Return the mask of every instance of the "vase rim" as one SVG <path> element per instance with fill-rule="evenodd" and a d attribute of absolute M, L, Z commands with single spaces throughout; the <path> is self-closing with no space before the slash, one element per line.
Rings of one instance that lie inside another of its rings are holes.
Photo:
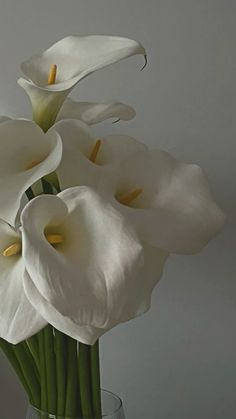
<path fill-rule="evenodd" d="M 113 412 L 103 415 L 102 414 L 102 418 L 104 418 L 108 417 L 108 419 L 111 414 L 116 414 L 122 408 L 123 404 L 121 398 L 116 394 L 111 391 L 101 388 L 101 392 L 106 394 L 111 395 L 117 400 L 119 405 L 118 406 Z M 50 418 L 48 419 L 64 419 L 64 418 L 48 412 L 46 412 L 32 405 L 31 406 L 35 411 L 44 415 L 46 415 Z M 80 418 L 68 417 L 67 415 L 66 419 L 82 419 Z"/>

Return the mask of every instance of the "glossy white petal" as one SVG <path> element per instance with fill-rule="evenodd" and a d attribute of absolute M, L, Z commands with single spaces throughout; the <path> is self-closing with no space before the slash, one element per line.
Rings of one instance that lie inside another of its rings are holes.
<path fill-rule="evenodd" d="M 139 151 L 148 149 L 145 145 L 130 137 L 122 135 L 112 135 L 101 138 L 101 145 L 95 162 L 90 161 L 90 156 L 97 140 L 91 134 L 88 126 L 77 120 L 64 120 L 55 124 L 54 128 L 60 134 L 63 144 L 63 155 L 61 163 L 57 171 L 62 190 L 71 186 L 82 185 L 96 186 L 105 178 L 109 177 L 110 173 L 121 160 Z"/>
<path fill-rule="evenodd" d="M 22 64 L 22 70 L 26 77 L 39 87 L 52 91 L 60 91 L 69 89 L 77 83 L 80 79 L 97 70 L 131 56 L 139 54 L 146 56 L 145 50 L 140 43 L 134 40 L 126 38 L 111 36 L 101 36 L 94 35 L 90 36 L 69 36 L 57 42 L 42 53 L 34 56 Z M 52 64 L 57 64 L 57 73 L 56 82 L 53 86 L 47 84 L 49 70 Z"/>
<path fill-rule="evenodd" d="M 36 198 L 28 203 L 22 213 L 23 256 L 28 274 L 41 295 L 60 313 L 79 325 L 87 325 L 99 328 L 107 328 L 116 323 L 120 317 L 120 300 L 126 294 L 127 284 L 133 277 L 139 267 L 142 248 L 134 234 L 121 215 L 105 202 L 92 190 L 85 187 L 69 188 L 57 196 L 44 195 Z M 63 235 L 63 243 L 55 248 L 49 244 L 44 235 L 44 231 Z M 46 320 L 50 322 L 50 312 Z"/>
<path fill-rule="evenodd" d="M 140 54 L 146 57 L 146 53 L 141 44 L 136 41 L 126 38 L 111 36 L 93 36 L 69 36 L 59 41 L 42 53 L 31 58 L 22 64 L 22 70 L 28 80 L 21 78 L 17 81 L 24 89 L 28 95 L 31 101 L 33 109 L 34 120 L 40 123 L 40 126 L 46 131 L 55 122 L 56 116 L 65 98 L 76 84 L 82 79 L 97 70 L 131 56 Z M 48 85 L 48 75 L 52 64 L 57 64 L 57 72 L 55 84 Z"/>
<path fill-rule="evenodd" d="M 28 273 L 25 270 L 24 281 L 24 287 L 25 293 L 28 299 L 38 312 L 40 312 L 43 317 L 47 318 L 49 323 L 62 332 L 71 337 L 85 344 L 93 345 L 99 337 L 100 338 L 106 331 L 106 329 L 98 328 L 91 326 L 87 325 L 81 326 L 79 325 L 69 317 L 64 316 L 49 303 L 42 295 L 38 290 L 34 283 L 31 279 Z"/>
<path fill-rule="evenodd" d="M 149 310 L 151 305 L 151 298 L 153 290 L 160 280 L 161 279 L 165 263 L 169 255 L 167 252 L 155 247 L 144 245 L 143 248 L 143 265 L 135 277 L 133 283 L 131 282 L 129 283 L 130 287 L 126 292 L 123 298 L 122 305 L 122 311 L 120 321 L 126 321 L 134 318 L 143 314 Z"/>
<path fill-rule="evenodd" d="M 15 232 L 9 225 L 0 220 L 0 298 L 1 302 L 0 307 L 0 337 L 1 337 L 11 343 L 15 344 L 33 335 L 43 328 L 46 324 L 45 320 L 40 316 L 29 302 L 25 294 L 23 286 L 24 269 L 24 263 L 21 255 L 10 256 L 8 257 L 3 256 L 3 251 L 12 244 L 21 241 L 20 235 Z"/>
<path fill-rule="evenodd" d="M 113 327 L 122 322 L 130 320 L 144 313 L 150 308 L 151 296 L 154 286 L 157 284 L 161 277 L 165 261 L 168 255 L 167 253 L 158 249 L 146 246 L 144 250 L 144 265 L 133 279 L 127 285 L 127 290 L 120 300 L 119 314 L 115 323 L 111 323 L 105 328 L 97 328 L 90 325 L 79 325 L 69 317 L 63 315 L 52 305 L 40 293 L 29 276 L 25 271 L 24 284 L 25 292 L 32 305 L 40 312 L 42 316 L 48 319 L 49 323 L 59 330 L 77 340 L 86 344 L 92 345 L 105 333 Z"/>
<path fill-rule="evenodd" d="M 10 120 L 0 124 L 0 140 L 1 144 L 0 163 L 0 192 L 1 196 L 0 205 L 0 217 L 9 223 L 14 225 L 19 208 L 22 196 L 27 189 L 35 182 L 45 175 L 54 171 L 57 167 L 61 159 L 62 151 L 62 143 L 58 133 L 52 130 L 46 135 L 37 125 L 30 121 L 24 120 Z M 29 168 L 29 167 L 35 163 L 35 167 Z"/>
<path fill-rule="evenodd" d="M 87 124 L 88 125 L 92 125 L 106 120 L 110 118 L 114 118 L 116 120 L 121 120 L 126 121 L 130 120 L 134 118 L 136 114 L 135 110 L 131 107 L 127 105 L 120 102 L 106 102 L 102 103 L 92 102 L 76 102 L 69 97 L 64 103 L 58 115 L 57 120 L 70 119 L 78 119 Z"/>
<path fill-rule="evenodd" d="M 172 253 L 194 253 L 200 251 L 221 229 L 224 223 L 225 217 L 222 211 L 214 200 L 209 188 L 207 180 L 203 172 L 199 166 L 191 164 L 186 164 L 176 160 L 167 153 L 159 150 L 153 150 L 149 152 L 137 153 L 121 163 L 116 179 L 111 179 L 106 182 L 106 186 L 114 204 L 129 220 L 135 226 L 143 241 Z M 129 206 L 123 205 L 115 199 L 115 196 L 123 195 L 137 188 L 141 188 L 142 192 Z"/>

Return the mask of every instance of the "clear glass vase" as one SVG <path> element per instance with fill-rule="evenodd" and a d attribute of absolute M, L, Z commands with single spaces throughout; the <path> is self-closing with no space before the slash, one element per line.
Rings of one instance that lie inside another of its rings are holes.
<path fill-rule="evenodd" d="M 102 390 L 102 413 L 103 411 L 102 418 L 105 419 L 125 419 L 124 411 L 123 409 L 122 400 L 116 395 L 106 390 Z M 27 414 L 26 419 L 99 419 L 101 418 L 83 416 L 79 418 L 64 416 L 63 417 L 48 413 L 40 411 L 40 410 L 30 405 Z"/>

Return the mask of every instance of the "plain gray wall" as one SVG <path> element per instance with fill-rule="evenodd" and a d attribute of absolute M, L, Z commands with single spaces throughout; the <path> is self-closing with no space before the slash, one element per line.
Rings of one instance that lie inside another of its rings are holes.
<path fill-rule="evenodd" d="M 197 162 L 205 169 L 216 197 L 228 216 L 228 222 L 222 234 L 200 254 L 195 256 L 172 256 L 168 262 L 163 279 L 154 293 L 151 311 L 141 318 L 118 327 L 104 336 L 101 342 L 103 387 L 118 393 L 123 398 L 128 419 L 236 419 L 236 328 L 235 241 L 236 177 L 235 165 L 236 151 L 236 2 L 232 0 L 86 0 L 82 1 L 76 0 L 0 0 L 0 113 L 18 116 L 30 116 L 30 107 L 26 96 L 16 84 L 16 80 L 20 74 L 20 63 L 33 54 L 41 51 L 57 40 L 69 34 L 112 34 L 132 37 L 141 41 L 147 49 L 150 63 L 144 72 L 139 72 L 141 59 L 136 57 L 101 71 L 88 78 L 74 90 L 73 95 L 76 99 L 91 100 L 118 99 L 133 105 L 137 111 L 137 118 L 132 122 L 113 125 L 106 123 L 96 128 L 97 133 L 119 132 L 131 135 L 151 146 L 160 146 L 183 160 Z M 1 356 L 0 399 L 0 419 L 25 419 L 26 400 L 10 368 Z"/>

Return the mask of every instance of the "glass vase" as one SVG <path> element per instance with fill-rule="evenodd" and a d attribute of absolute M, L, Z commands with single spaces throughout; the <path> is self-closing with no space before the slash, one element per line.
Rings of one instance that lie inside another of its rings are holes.
<path fill-rule="evenodd" d="M 125 419 L 124 411 L 123 409 L 122 400 L 116 395 L 111 392 L 106 390 L 102 390 L 102 419 Z M 26 419 L 101 419 L 96 417 L 89 417 L 85 416 L 78 418 L 66 416 L 61 417 L 54 414 L 43 412 L 36 408 L 30 405 L 27 414 Z"/>

